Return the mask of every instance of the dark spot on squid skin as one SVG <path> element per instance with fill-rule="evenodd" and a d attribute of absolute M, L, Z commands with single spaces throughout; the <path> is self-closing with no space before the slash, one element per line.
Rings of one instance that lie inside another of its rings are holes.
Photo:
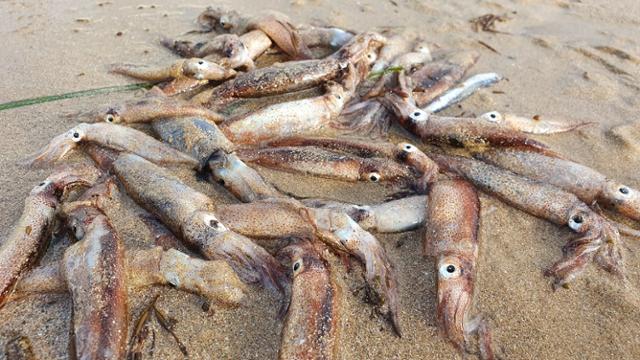
<path fill-rule="evenodd" d="M 465 143 L 460 140 L 456 138 L 449 138 L 448 141 L 450 145 L 456 147 L 461 148 L 465 147 Z"/>
<path fill-rule="evenodd" d="M 409 153 L 406 151 L 402 151 L 401 152 L 400 151 L 396 157 L 397 159 L 398 160 L 402 162 L 404 162 L 408 159 Z"/>

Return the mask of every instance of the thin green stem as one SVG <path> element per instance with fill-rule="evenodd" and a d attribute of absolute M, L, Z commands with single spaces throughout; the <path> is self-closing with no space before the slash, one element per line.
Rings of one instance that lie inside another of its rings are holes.
<path fill-rule="evenodd" d="M 140 89 L 149 89 L 154 85 L 150 83 L 139 83 L 135 84 L 132 84 L 120 86 L 113 86 L 66 93 L 64 94 L 39 97 L 35 98 L 26 99 L 0 104 L 0 111 L 49 102 L 73 98 L 94 96 L 104 94 L 129 91 Z"/>

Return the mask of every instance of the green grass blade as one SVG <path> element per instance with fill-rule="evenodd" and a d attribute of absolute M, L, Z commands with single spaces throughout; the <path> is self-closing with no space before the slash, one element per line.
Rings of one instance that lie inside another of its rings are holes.
<path fill-rule="evenodd" d="M 120 86 L 113 86 L 66 93 L 64 94 L 39 97 L 35 98 L 26 99 L 0 104 L 0 111 L 44 103 L 73 98 L 96 96 L 97 95 L 121 92 L 137 90 L 138 89 L 149 89 L 155 84 L 147 83 L 138 83 L 136 84 L 132 84 Z"/>

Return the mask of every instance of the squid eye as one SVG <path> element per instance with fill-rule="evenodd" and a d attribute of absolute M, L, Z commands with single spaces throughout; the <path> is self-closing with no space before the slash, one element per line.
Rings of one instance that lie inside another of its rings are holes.
<path fill-rule="evenodd" d="M 71 135 L 72 141 L 76 142 L 76 143 L 81 141 L 82 139 L 82 134 L 80 131 L 76 130 L 72 130 L 71 133 Z"/>
<path fill-rule="evenodd" d="M 302 267 L 303 263 L 302 260 L 299 260 L 295 262 L 292 267 L 294 273 L 296 273 L 300 271 Z"/>
<path fill-rule="evenodd" d="M 379 173 L 375 172 L 372 172 L 368 174 L 368 179 L 372 182 L 379 182 L 381 177 Z"/>
<path fill-rule="evenodd" d="M 578 214 L 571 216 L 571 217 L 568 222 L 568 226 L 573 230 L 575 231 L 579 231 L 583 224 L 585 220 L 583 216 Z"/>
<path fill-rule="evenodd" d="M 409 144 L 405 144 L 403 148 L 403 150 L 407 152 L 411 152 L 415 151 L 415 147 L 413 145 Z"/>
<path fill-rule="evenodd" d="M 105 121 L 110 123 L 114 122 L 114 116 L 112 114 L 108 114 L 105 118 Z"/>
<path fill-rule="evenodd" d="M 198 63 L 200 65 L 204 65 L 204 61 L 203 60 L 199 60 Z"/>
<path fill-rule="evenodd" d="M 47 183 L 48 182 L 44 181 L 40 183 L 39 182 L 38 186 L 41 187 L 45 186 Z"/>
<path fill-rule="evenodd" d="M 483 118 L 491 122 L 500 122 L 500 120 L 502 117 L 500 113 L 496 111 L 492 111 L 482 115 L 481 118 Z"/>
<path fill-rule="evenodd" d="M 414 120 L 417 121 L 423 121 L 426 119 L 427 115 L 424 111 L 418 110 L 416 110 L 410 114 L 409 117 Z"/>
<path fill-rule="evenodd" d="M 625 186 L 621 186 L 618 190 L 621 194 L 625 195 L 629 195 L 630 194 L 630 190 L 629 188 Z"/>
<path fill-rule="evenodd" d="M 220 231 L 225 231 L 226 227 L 217 219 L 213 216 L 212 215 L 208 215 L 204 217 L 204 221 L 205 225 L 215 230 Z"/>
<path fill-rule="evenodd" d="M 448 263 L 444 263 L 439 269 L 439 275 L 447 279 L 459 277 L 462 273 L 462 269 L 453 264 Z"/>
<path fill-rule="evenodd" d="M 340 95 L 336 95 L 336 98 L 339 100 L 343 99 L 342 98 L 342 96 Z"/>

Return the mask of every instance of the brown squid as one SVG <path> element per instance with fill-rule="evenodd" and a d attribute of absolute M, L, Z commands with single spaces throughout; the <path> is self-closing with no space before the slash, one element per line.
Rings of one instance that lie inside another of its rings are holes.
<path fill-rule="evenodd" d="M 476 191 L 471 184 L 463 180 L 443 180 L 435 183 L 429 190 L 426 217 L 424 244 L 425 253 L 436 257 L 437 285 L 437 324 L 441 334 L 462 353 L 468 352 L 468 336 L 476 332 L 479 336 L 481 359 L 494 359 L 491 341 L 491 335 L 486 323 L 481 317 L 471 318 L 469 313 L 473 300 L 478 254 L 478 235 L 480 203 Z"/>
<path fill-rule="evenodd" d="M 499 124 L 517 131 L 534 134 L 552 134 L 566 132 L 595 124 L 594 122 L 563 122 L 551 119 L 538 115 L 528 117 L 494 111 L 490 111 L 479 116 L 479 118 L 494 123 Z"/>
<path fill-rule="evenodd" d="M 404 143 L 394 144 L 390 142 L 376 141 L 347 138 L 315 138 L 295 137 L 293 138 L 287 138 L 270 142 L 267 145 L 271 147 L 289 147 L 293 146 L 316 147 L 353 155 L 364 158 L 387 158 L 392 159 L 409 166 L 417 173 L 415 182 L 416 190 L 422 193 L 426 190 L 426 185 L 435 180 L 438 172 L 438 165 L 433 161 L 423 152 L 411 143 Z"/>
<path fill-rule="evenodd" d="M 329 80 L 333 80 L 340 76 L 350 63 L 355 64 L 362 62 L 369 64 L 374 60 L 377 49 L 384 43 L 385 39 L 375 32 L 366 32 L 356 36 L 335 53 L 325 59 L 289 62 L 262 68 L 240 75 L 233 79 L 224 83 L 210 91 L 206 91 L 194 97 L 192 101 L 205 104 L 211 107 L 217 107 L 235 98 L 250 98 L 277 95 L 311 88 L 319 85 Z"/>
<path fill-rule="evenodd" d="M 109 123 L 97 123 L 93 124 L 81 123 L 64 133 L 55 137 L 49 144 L 26 161 L 30 166 L 37 167 L 48 166 L 64 157 L 71 150 L 85 143 L 92 143 L 119 151 L 128 152 L 139 155 L 152 162 L 164 165 L 168 164 L 197 166 L 197 161 L 184 153 L 178 151 L 140 131 L 123 126 Z"/>
<path fill-rule="evenodd" d="M 45 180 L 32 189 L 26 200 L 23 212 L 10 235 L 0 245 L 0 307 L 3 305 L 19 277 L 37 261 L 46 248 L 61 198 L 65 192 L 76 186 L 92 186 L 102 174 L 94 167 L 86 164 L 77 164 L 79 165 L 61 167 Z"/>
<path fill-rule="evenodd" d="M 82 119 L 88 122 L 105 122 L 117 124 L 125 123 L 126 124 L 149 122 L 166 117 L 189 116 L 199 116 L 214 122 L 220 122 L 224 120 L 224 116 L 214 111 L 197 104 L 193 104 L 173 97 L 169 97 L 158 88 L 154 87 L 140 100 L 129 101 L 102 109 L 76 114 Z"/>
<path fill-rule="evenodd" d="M 592 259 L 605 270 L 616 275 L 622 275 L 623 262 L 620 250 L 620 236 L 617 228 L 610 222 L 592 210 L 574 195 L 552 185 L 532 180 L 474 159 L 432 154 L 432 158 L 443 168 L 463 176 L 480 189 L 525 212 L 559 225 L 566 225 L 580 236 L 570 240 L 563 248 L 563 258 L 545 271 L 545 275 L 554 277 L 554 287 L 566 285 L 580 275 Z"/>
<path fill-rule="evenodd" d="M 458 147 L 482 147 L 488 145 L 510 147 L 523 147 L 553 156 L 559 156 L 546 145 L 527 137 L 523 133 L 476 118 L 461 118 L 437 116 L 424 111 L 416 106 L 411 93 L 404 90 L 410 88 L 406 83 L 407 79 L 405 75 L 400 75 L 401 90 L 397 93 L 387 94 L 384 99 L 388 107 L 392 109 L 401 125 L 424 141 L 445 143 Z"/>
<path fill-rule="evenodd" d="M 286 277 L 276 260 L 265 250 L 244 236 L 228 228 L 218 217 L 215 212 L 215 206 L 207 196 L 190 188 L 166 170 L 155 165 L 138 156 L 130 154 L 121 154 L 114 164 L 114 171 L 125 187 L 129 195 L 144 208 L 156 216 L 176 234 L 181 235 L 183 240 L 188 246 L 197 250 L 208 259 L 219 259 L 226 260 L 246 283 L 258 283 L 269 289 L 282 292 Z"/>
<path fill-rule="evenodd" d="M 265 141 L 288 137 L 315 134 L 331 128 L 332 119 L 336 118 L 352 94 L 357 83 L 357 75 L 354 67 L 350 64 L 342 84 L 330 82 L 326 86 L 326 93 L 321 96 L 270 105 L 259 109 L 253 112 L 229 119 L 220 125 L 220 129 L 234 144 L 258 144 Z"/>
<path fill-rule="evenodd" d="M 63 211 L 71 229 L 79 241 L 65 250 L 61 269 L 72 298 L 74 307 L 73 322 L 76 354 L 78 359 L 104 359 L 125 357 L 128 319 L 127 315 L 127 294 L 124 251 L 124 245 L 108 219 L 91 201 L 84 196 L 81 201 L 65 204 Z"/>
<path fill-rule="evenodd" d="M 295 200 L 281 197 L 244 204 L 218 205 L 216 209 L 221 221 L 228 225 L 230 229 L 248 236 L 258 238 L 317 237 L 333 249 L 354 256 L 364 264 L 366 281 L 375 294 L 380 313 L 389 321 L 397 335 L 401 334 L 398 311 L 397 282 L 393 267 L 384 249 L 377 239 L 344 212 L 329 208 L 309 208 Z"/>
<path fill-rule="evenodd" d="M 640 195 L 639 191 L 609 178 L 597 171 L 586 166 L 568 160 L 549 157 L 540 154 L 518 149 L 497 149 L 477 154 L 474 156 L 493 165 L 498 166 L 529 178 L 554 185 L 576 195 L 581 200 L 587 204 L 597 203 L 632 219 L 640 221 Z"/>
<path fill-rule="evenodd" d="M 408 182 L 413 180 L 415 174 L 407 167 L 387 158 L 365 158 L 352 155 L 339 153 L 312 146 L 300 146 L 298 147 L 271 147 L 255 149 L 241 149 L 237 151 L 237 155 L 243 161 L 279 170 L 337 179 L 347 181 L 389 182 L 393 183 Z"/>
<path fill-rule="evenodd" d="M 341 309 L 341 289 L 336 281 L 335 276 L 317 246 L 308 241 L 304 241 L 286 247 L 279 252 L 279 257 L 285 258 L 290 266 L 292 277 L 290 305 L 284 321 L 279 357 L 281 359 L 333 359 L 338 358 Z"/>
<path fill-rule="evenodd" d="M 206 84 L 210 81 L 218 81 L 227 79 L 236 75 L 235 70 L 217 64 L 200 58 L 193 58 L 189 59 L 181 59 L 168 66 L 156 66 L 125 64 L 115 64 L 111 66 L 110 72 L 124 75 L 138 79 L 150 81 L 172 81 L 163 87 L 163 92 L 167 95 L 173 95 L 192 90 Z"/>

